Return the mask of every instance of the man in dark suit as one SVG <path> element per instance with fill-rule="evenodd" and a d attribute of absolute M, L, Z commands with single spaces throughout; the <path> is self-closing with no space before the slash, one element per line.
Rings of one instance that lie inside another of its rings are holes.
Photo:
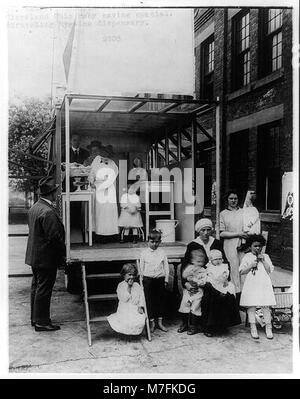
<path fill-rule="evenodd" d="M 31 266 L 33 275 L 31 290 L 31 324 L 35 327 L 35 331 L 52 331 L 59 330 L 60 327 L 51 323 L 50 314 L 50 305 L 52 292 L 56 277 L 58 267 L 63 265 L 65 261 L 66 250 L 65 243 L 65 234 L 64 227 L 58 214 L 52 204 L 56 198 L 58 186 L 52 177 L 46 177 L 40 181 L 39 188 L 40 199 L 31 207 L 28 213 L 28 217 L 29 233 L 27 246 L 25 263 Z"/>
<path fill-rule="evenodd" d="M 89 151 L 81 147 L 80 146 L 80 136 L 75 133 L 71 137 L 71 145 L 69 149 L 69 160 L 70 164 L 75 162 L 83 165 L 85 160 L 89 157 Z M 72 202 L 70 205 L 70 210 L 71 228 L 81 229 L 81 210 L 82 204 L 79 202 Z M 76 188 L 73 183 L 74 183 L 75 179 L 71 177 L 69 181 L 70 181 L 70 192 L 75 192 Z M 65 162 L 65 149 L 62 152 L 62 161 Z M 64 180 L 62 186 L 64 191 L 66 191 L 66 183 Z"/>
<path fill-rule="evenodd" d="M 77 162 L 75 163 L 83 164 L 85 160 L 89 157 L 89 152 L 83 148 L 80 147 L 80 139 L 79 135 L 75 134 L 73 134 L 71 138 L 70 157 L 70 163 Z"/>

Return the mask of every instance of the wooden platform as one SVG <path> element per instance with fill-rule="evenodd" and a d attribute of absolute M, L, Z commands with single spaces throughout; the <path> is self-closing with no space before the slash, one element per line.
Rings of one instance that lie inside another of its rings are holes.
<path fill-rule="evenodd" d="M 136 244 L 128 243 L 95 244 L 91 247 L 81 244 L 71 244 L 70 257 L 71 262 L 91 262 L 129 260 L 135 260 L 140 258 L 141 251 L 147 247 L 147 244 L 145 242 Z M 186 250 L 186 243 L 180 242 L 176 242 L 174 243 L 162 243 L 160 247 L 164 250 L 169 260 L 170 259 L 182 259 Z"/>

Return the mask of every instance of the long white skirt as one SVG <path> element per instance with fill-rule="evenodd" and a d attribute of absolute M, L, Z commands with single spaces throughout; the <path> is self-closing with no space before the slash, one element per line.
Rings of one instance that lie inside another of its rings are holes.
<path fill-rule="evenodd" d="M 261 263 L 258 263 L 258 271 L 257 269 L 254 275 L 251 270 L 246 276 L 240 299 L 240 305 L 248 307 L 255 306 L 271 306 L 276 304 L 276 302 L 274 294 L 271 280 L 264 267 Z"/>
<path fill-rule="evenodd" d="M 145 314 L 140 314 L 138 311 L 138 306 L 133 304 L 129 302 L 121 302 L 120 300 L 118 307 L 117 312 L 107 317 L 107 319 L 112 329 L 120 333 L 128 335 L 138 335 L 142 333 L 145 323 Z"/>

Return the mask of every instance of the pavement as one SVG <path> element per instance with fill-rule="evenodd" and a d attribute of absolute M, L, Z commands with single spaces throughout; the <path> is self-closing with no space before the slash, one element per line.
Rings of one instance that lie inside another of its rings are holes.
<path fill-rule="evenodd" d="M 36 333 L 30 324 L 30 306 L 29 301 L 31 280 L 29 267 L 23 264 L 27 237 L 9 237 L 9 243 L 9 334 L 9 373 L 111 373 L 141 373 L 154 376 L 155 374 L 178 373 L 182 375 L 194 373 L 200 376 L 204 374 L 279 374 L 292 373 L 292 330 L 289 324 L 285 325 L 282 330 L 274 332 L 274 340 L 267 340 L 263 330 L 259 330 L 260 340 L 253 340 L 244 324 L 234 327 L 225 335 L 209 338 L 200 333 L 192 336 L 177 333 L 179 321 L 176 314 L 169 317 L 166 321 L 168 333 L 157 330 L 153 334 L 151 343 L 147 340 L 145 335 L 138 337 L 126 337 L 113 332 L 106 322 L 92 324 L 92 346 L 88 347 L 84 305 L 78 296 L 69 294 L 66 290 L 63 270 L 59 271 L 52 298 L 51 316 L 53 321 L 61 325 L 61 331 Z M 292 285 L 292 273 L 276 267 L 272 277 L 275 285 Z M 244 312 L 240 314 L 245 319 Z"/>

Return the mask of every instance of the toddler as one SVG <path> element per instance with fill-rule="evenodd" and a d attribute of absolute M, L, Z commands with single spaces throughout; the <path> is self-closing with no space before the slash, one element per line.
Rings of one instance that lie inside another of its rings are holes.
<path fill-rule="evenodd" d="M 212 286 L 220 292 L 225 293 L 229 292 L 231 294 L 235 295 L 235 291 L 233 283 L 228 281 L 229 275 L 229 268 L 228 264 L 223 263 L 223 259 L 221 251 L 217 250 L 211 250 L 209 257 L 209 262 L 206 266 L 207 270 L 208 281 L 212 284 Z"/>
<path fill-rule="evenodd" d="M 121 274 L 123 281 L 118 284 L 117 291 L 118 300 L 119 300 L 117 312 L 107 317 L 107 319 L 112 329 L 120 333 L 128 335 L 139 335 L 143 330 L 145 323 L 145 314 L 143 309 L 144 305 L 144 298 L 142 288 L 138 283 L 134 281 L 137 276 L 137 270 L 134 264 L 128 263 L 122 267 Z"/>
<path fill-rule="evenodd" d="M 122 230 L 121 235 L 121 241 L 123 241 L 124 235 L 128 237 L 130 229 L 132 230 L 133 242 L 136 243 L 138 238 L 138 229 L 142 228 L 143 224 L 140 212 L 141 208 L 140 198 L 134 191 L 133 189 L 128 182 L 128 192 L 123 194 L 120 202 L 121 208 L 121 212 L 118 223 Z"/>
<path fill-rule="evenodd" d="M 262 308 L 265 325 L 265 331 L 268 339 L 272 339 L 273 337 L 271 321 L 271 313 L 270 306 L 275 305 L 276 303 L 271 280 L 269 275 L 274 269 L 273 265 L 270 258 L 267 254 L 262 254 L 262 249 L 266 242 L 263 236 L 254 234 L 247 239 L 247 244 L 250 248 L 250 252 L 246 254 L 243 258 L 239 268 L 240 274 L 245 274 L 246 276 L 241 295 L 240 305 L 248 308 L 247 309 L 248 317 L 250 325 L 250 332 L 253 339 L 257 339 L 259 338 L 256 327 L 256 308 L 258 307 Z"/>
<path fill-rule="evenodd" d="M 161 330 L 165 332 L 167 331 L 166 327 L 163 325 L 162 320 L 165 313 L 165 288 L 167 287 L 169 275 L 169 267 L 167 257 L 162 249 L 158 248 L 161 242 L 161 231 L 154 229 L 150 231 L 148 238 L 148 248 L 142 251 L 140 259 L 140 264 L 141 274 L 143 277 L 143 283 L 148 314 L 150 325 L 150 330 L 152 333 L 155 329 L 155 319 L 157 322 L 157 327 Z"/>
<path fill-rule="evenodd" d="M 187 334 L 192 335 L 197 333 L 197 318 L 201 316 L 201 300 L 203 295 L 203 291 L 202 287 L 205 285 L 207 277 L 207 272 L 204 266 L 206 257 L 203 251 L 199 248 L 191 251 L 190 254 L 189 264 L 183 269 L 182 275 L 182 279 L 187 281 L 184 284 L 182 300 L 180 306 L 179 311 L 181 314 L 182 321 L 180 326 L 177 331 L 181 333 L 187 330 Z"/>

